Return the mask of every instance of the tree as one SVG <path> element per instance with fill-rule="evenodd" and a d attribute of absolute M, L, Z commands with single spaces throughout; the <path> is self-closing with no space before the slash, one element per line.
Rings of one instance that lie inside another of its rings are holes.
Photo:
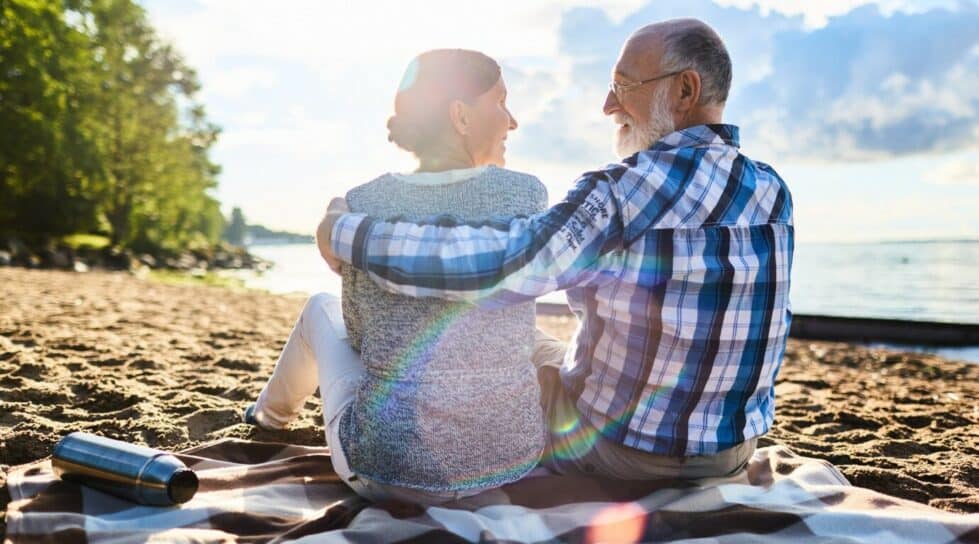
<path fill-rule="evenodd" d="M 215 240 L 221 229 L 203 228 L 212 223 L 220 223 L 220 214 L 207 192 L 215 186 L 218 167 L 209 160 L 207 153 L 219 133 L 217 127 L 207 122 L 203 107 L 195 102 L 194 94 L 200 89 L 195 74 L 170 46 L 159 41 L 140 7 L 127 0 L 91 0 L 86 2 L 95 22 L 94 42 L 103 78 L 102 109 L 106 120 L 104 137 L 100 138 L 103 154 L 109 158 L 101 210 L 111 226 L 113 241 L 143 249 L 158 247 L 175 248 Z"/>
<path fill-rule="evenodd" d="M 230 243 L 237 246 L 243 246 L 247 225 L 242 210 L 238 207 L 234 207 L 232 211 L 230 222 L 225 233 L 225 239 Z"/>
<path fill-rule="evenodd" d="M 11 0 L 0 3 L 0 125 L 4 128 L 0 132 L 0 228 L 57 233 L 87 230 L 96 227 L 96 205 L 91 191 L 92 185 L 101 175 L 101 166 L 89 135 L 96 112 L 86 109 L 93 92 L 92 61 L 86 36 L 66 22 L 66 11 L 60 2 L 32 2 Z"/>
<path fill-rule="evenodd" d="M 51 234 L 97 230 L 109 235 L 115 244 L 141 250 L 174 249 L 212 244 L 219 239 L 225 223 L 217 202 L 212 194 L 220 168 L 209 159 L 209 150 L 220 134 L 194 96 L 200 89 L 195 73 L 172 48 L 157 37 L 142 8 L 130 0 L 4 0 L 0 6 L 0 122 L 4 128 L 0 133 L 0 228 Z"/>

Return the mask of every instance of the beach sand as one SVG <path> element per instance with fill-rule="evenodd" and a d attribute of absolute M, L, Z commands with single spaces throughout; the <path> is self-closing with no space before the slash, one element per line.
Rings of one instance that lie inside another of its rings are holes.
<path fill-rule="evenodd" d="M 258 395 L 305 299 L 213 287 L 169 285 L 123 273 L 75 273 L 2 268 L 0 274 L 0 483 L 0 512 L 5 511 L 4 473 L 10 466 L 44 458 L 63 435 L 78 430 L 175 451 L 224 437 L 323 445 L 318 398 L 310 398 L 300 418 L 286 431 L 268 432 L 240 423 L 241 410 Z M 979 365 L 843 344 L 791 341 L 779 376 L 775 427 L 760 444 L 782 443 L 801 454 L 824 459 L 836 465 L 853 484 L 956 512 L 979 512 Z M 569 338 L 573 328 L 572 317 L 540 317 L 539 326 L 558 337 Z"/>

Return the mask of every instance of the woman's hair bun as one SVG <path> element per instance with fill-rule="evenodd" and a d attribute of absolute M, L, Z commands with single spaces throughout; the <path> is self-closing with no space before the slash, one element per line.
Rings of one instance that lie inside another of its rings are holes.
<path fill-rule="evenodd" d="M 402 115 L 395 114 L 389 118 L 387 122 L 388 134 L 388 141 L 392 142 L 400 148 L 406 151 L 414 153 L 417 147 L 417 131 L 413 131 L 409 123 L 407 123 Z"/>

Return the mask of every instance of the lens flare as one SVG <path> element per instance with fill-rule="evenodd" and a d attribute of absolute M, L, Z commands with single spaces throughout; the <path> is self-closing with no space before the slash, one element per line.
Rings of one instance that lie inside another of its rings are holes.
<path fill-rule="evenodd" d="M 632 543 L 639 542 L 643 534 L 646 521 L 646 511 L 634 502 L 611 505 L 599 511 L 591 520 L 585 536 L 584 543 Z"/>
<path fill-rule="evenodd" d="M 467 314 L 471 309 L 464 306 L 452 305 L 431 321 L 426 328 L 396 354 L 391 365 L 379 381 L 379 386 L 371 396 L 362 399 L 365 409 L 370 413 L 382 413 L 405 392 L 398 389 L 411 386 L 414 380 L 413 376 L 424 375 L 427 362 L 431 360 L 431 352 L 436 349 L 438 339 L 451 327 L 464 327 Z M 474 476 L 449 480 L 448 483 L 459 488 L 470 488 L 481 487 L 503 480 L 514 480 L 532 470 L 539 463 L 539 458 L 535 455 L 524 459 L 481 467 L 481 472 Z"/>
<path fill-rule="evenodd" d="M 627 403 L 619 412 L 610 414 L 605 423 L 597 427 L 577 415 L 578 410 L 564 410 L 575 415 L 567 415 L 567 419 L 559 421 L 551 421 L 549 427 L 551 443 L 541 460 L 545 464 L 552 462 L 567 461 L 583 458 L 592 448 L 602 435 L 612 436 L 616 433 L 612 430 L 628 425 L 636 411 L 636 405 Z M 644 399 L 643 404 L 647 406 L 654 403 L 668 393 L 673 388 L 668 386 L 659 388 Z"/>
<path fill-rule="evenodd" d="M 408 65 L 399 85 L 398 92 L 403 91 L 413 86 L 417 79 L 419 68 L 419 64 L 418 59 L 413 59 Z"/>

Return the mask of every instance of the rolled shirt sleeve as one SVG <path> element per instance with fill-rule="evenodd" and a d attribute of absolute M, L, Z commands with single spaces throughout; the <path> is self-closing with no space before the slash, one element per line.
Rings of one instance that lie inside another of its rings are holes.
<path fill-rule="evenodd" d="M 520 303 L 553 291 L 584 284 L 602 274 L 614 273 L 620 266 L 623 225 L 607 174 L 603 170 L 582 175 L 563 201 L 548 210 L 529 217 L 502 218 L 469 223 L 453 216 L 437 216 L 418 222 L 382 220 L 361 214 L 346 214 L 337 221 L 331 235 L 332 249 L 337 257 L 370 275 L 372 279 L 387 290 L 409 296 L 428 296 L 457 301 L 475 302 L 491 306 Z"/>
<path fill-rule="evenodd" d="M 331 234 L 331 248 L 336 257 L 349 264 L 353 264 L 354 240 L 355 236 L 363 222 L 369 219 L 366 214 L 354 213 L 347 213 L 340 217 L 333 227 Z"/>

